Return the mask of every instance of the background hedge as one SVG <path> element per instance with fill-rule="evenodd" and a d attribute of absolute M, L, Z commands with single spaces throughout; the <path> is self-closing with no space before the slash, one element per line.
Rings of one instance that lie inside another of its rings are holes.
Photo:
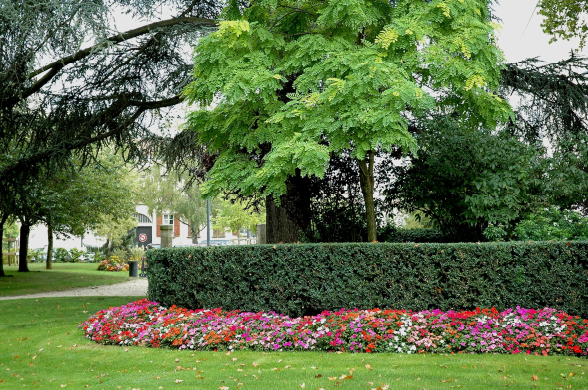
<path fill-rule="evenodd" d="M 395 243 L 440 243 L 457 242 L 460 240 L 456 240 L 450 237 L 445 237 L 439 230 L 421 228 L 413 229 L 407 229 L 397 228 L 392 225 L 388 225 L 378 230 L 378 241 L 382 242 Z"/>
<path fill-rule="evenodd" d="M 149 298 L 167 306 L 176 305 L 189 308 L 221 308 L 251 311 L 271 310 L 294 316 L 344 308 L 449 309 L 471 309 L 477 306 L 504 308 L 520 306 L 531 308 L 553 307 L 588 319 L 588 242 L 510 242 L 506 243 L 408 244 L 369 243 L 337 244 L 265 245 L 165 249 L 148 251 L 149 277 Z"/>

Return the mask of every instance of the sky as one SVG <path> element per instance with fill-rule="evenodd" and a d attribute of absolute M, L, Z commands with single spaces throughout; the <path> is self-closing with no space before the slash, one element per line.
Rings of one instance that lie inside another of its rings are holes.
<path fill-rule="evenodd" d="M 534 10 L 538 0 L 498 0 L 499 4 L 495 6 L 495 13 L 502 21 L 501 23 L 503 28 L 499 34 L 499 45 L 505 55 L 507 62 L 518 62 L 528 58 L 537 57 L 546 62 L 556 62 L 568 58 L 571 50 L 578 47 L 578 40 L 566 41 L 558 41 L 549 45 L 550 36 L 543 33 L 540 25 L 544 17 L 537 14 L 538 10 Z M 524 29 L 528 22 L 527 30 Z"/>

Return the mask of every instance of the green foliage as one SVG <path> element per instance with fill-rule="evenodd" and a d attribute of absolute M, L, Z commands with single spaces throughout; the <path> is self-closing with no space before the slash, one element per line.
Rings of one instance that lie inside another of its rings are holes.
<path fill-rule="evenodd" d="M 545 17 L 542 22 L 541 26 L 546 34 L 552 35 L 550 43 L 555 42 L 559 38 L 566 40 L 573 38 L 580 38 L 579 48 L 583 49 L 588 33 L 588 25 L 586 22 L 586 16 L 588 13 L 588 3 L 584 0 L 540 0 L 539 4 L 540 8 L 539 14 Z"/>
<path fill-rule="evenodd" d="M 588 242 L 514 242 L 510 243 L 454 244 L 331 244 L 267 245 L 164 249 L 146 252 L 149 263 L 149 298 L 167 307 L 175 304 L 181 307 L 236 309 L 255 312 L 273 310 L 277 312 L 295 316 L 343 308 L 397 308 L 418 310 L 429 309 L 455 310 L 494 306 L 500 309 L 511 307 L 553 307 L 584 318 L 588 317 Z"/>
<path fill-rule="evenodd" d="M 231 201 L 225 201 L 221 203 L 221 208 L 217 209 L 217 213 L 213 220 L 213 229 L 223 230 L 228 227 L 232 232 L 237 232 L 242 229 L 250 229 L 250 231 L 255 232 L 256 230 L 256 225 L 265 222 L 265 213 L 256 212 L 248 209 L 246 203 L 238 199 Z"/>
<path fill-rule="evenodd" d="M 422 228 L 410 229 L 398 228 L 392 224 L 388 224 L 378 230 L 378 241 L 382 242 L 397 243 L 406 243 L 410 242 L 415 243 L 438 243 L 451 242 L 451 240 L 445 237 L 442 232 L 434 229 L 428 229 Z"/>
<path fill-rule="evenodd" d="M 129 258 L 131 255 L 129 251 L 130 250 L 122 249 L 116 249 L 109 258 L 112 263 L 118 264 L 122 264 L 126 262 Z"/>
<path fill-rule="evenodd" d="M 129 260 L 134 261 L 141 261 L 144 256 L 145 258 L 145 249 L 140 246 L 136 246 L 130 249 L 130 255 Z"/>
<path fill-rule="evenodd" d="M 53 251 L 53 257 L 55 262 L 63 263 L 66 262 L 71 262 L 70 259 L 71 258 L 68 250 L 64 248 L 55 248 Z"/>
<path fill-rule="evenodd" d="M 190 227 L 191 235 L 195 238 L 199 233 L 201 226 L 206 225 L 206 201 L 202 198 L 199 186 L 193 183 L 188 186 L 190 182 L 187 176 L 174 171 L 169 171 L 164 173 L 159 165 L 155 165 L 146 171 L 142 179 L 143 184 L 143 188 L 140 194 L 140 198 L 143 203 L 148 206 L 149 210 L 159 214 L 164 213 L 172 213 L 178 217 L 184 223 Z M 211 206 L 214 216 L 216 212 L 215 208 L 217 201 L 213 198 Z"/>
<path fill-rule="evenodd" d="M 400 166 L 396 166 L 390 161 L 381 167 L 380 180 L 386 184 L 384 189 L 385 205 L 423 214 L 433 221 L 433 225 L 447 236 L 462 241 L 473 241 L 484 240 L 482 233 L 491 224 L 513 225 L 528 214 L 543 207 L 550 199 L 549 161 L 544 154 L 545 150 L 539 145 L 528 145 L 504 132 L 495 133 L 485 130 L 472 130 L 461 126 L 456 122 L 443 119 L 425 123 L 419 139 L 420 153 Z M 390 172 L 395 177 L 396 181 L 390 181 Z"/>
<path fill-rule="evenodd" d="M 84 257 L 86 253 L 85 251 L 74 248 L 68 250 L 64 248 L 55 248 L 53 251 L 53 258 L 55 262 L 62 263 L 77 263 L 81 262 Z M 43 256 L 42 261 L 46 260 Z M 44 252 L 42 249 L 41 251 L 42 255 Z"/>
<path fill-rule="evenodd" d="M 195 50 L 193 80 L 184 93 L 194 108 L 186 125 L 198 133 L 199 140 L 211 154 L 219 153 L 202 191 L 206 196 L 226 191 L 250 195 L 261 192 L 277 197 L 286 192 L 286 180 L 299 169 L 302 176 L 323 176 L 333 155 L 347 154 L 360 161 L 379 148 L 386 150 L 396 145 L 414 151 L 417 143 L 408 132 L 407 117 L 424 114 L 432 110 L 454 112 L 469 124 L 493 126 L 510 115 L 509 106 L 491 92 L 497 85 L 503 56 L 494 43 L 494 28 L 490 21 L 487 0 L 478 0 L 417 2 L 404 0 L 399 2 L 349 0 L 342 2 L 288 1 L 284 2 L 252 1 L 238 20 L 220 22 L 219 31 L 201 39 Z"/>
<path fill-rule="evenodd" d="M 514 231 L 515 236 L 520 240 L 546 241 L 547 240 L 588 240 L 588 218 L 582 217 L 576 212 L 559 209 L 551 206 L 550 208 L 539 213 L 530 215 L 525 219 L 518 223 Z"/>
<path fill-rule="evenodd" d="M 76 248 L 72 248 L 69 252 L 70 262 L 72 262 L 76 263 L 81 262 L 85 254 L 85 252 Z"/>

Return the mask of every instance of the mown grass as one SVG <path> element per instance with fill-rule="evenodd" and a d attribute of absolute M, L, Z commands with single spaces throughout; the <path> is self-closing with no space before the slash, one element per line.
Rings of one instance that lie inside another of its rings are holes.
<path fill-rule="evenodd" d="M 17 267 L 4 265 L 4 271 L 10 277 L 0 278 L 0 296 L 8 296 L 66 290 L 71 288 L 113 284 L 123 282 L 129 280 L 128 272 L 115 272 L 97 271 L 98 263 L 53 263 L 53 270 L 46 270 L 44 263 L 30 263 L 29 268 L 30 272 L 20 273 Z"/>
<path fill-rule="evenodd" d="M 89 297 L 85 298 L 53 298 L 0 301 L 0 389 L 32 388 L 53 389 L 67 388 L 122 389 L 171 389 L 182 388 L 216 390 L 220 388 L 241 389 L 376 389 L 388 385 L 390 389 L 491 389 L 508 387 L 512 389 L 588 389 L 588 360 L 579 358 L 512 355 L 454 355 L 340 354 L 313 352 L 271 352 L 236 352 L 228 355 L 224 352 L 202 352 L 152 349 L 144 347 L 123 347 L 98 345 L 84 338 L 77 325 L 98 310 L 127 303 L 138 298 Z"/>

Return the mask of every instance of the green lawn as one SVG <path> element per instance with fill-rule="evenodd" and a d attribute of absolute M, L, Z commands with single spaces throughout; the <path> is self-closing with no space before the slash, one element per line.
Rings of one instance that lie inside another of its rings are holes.
<path fill-rule="evenodd" d="M 179 388 L 216 390 L 223 387 L 249 389 L 375 389 L 389 385 L 389 389 L 488 389 L 508 387 L 512 389 L 551 389 L 588 389 L 588 360 L 579 358 L 493 355 L 445 356 L 426 355 L 366 354 L 333 354 L 312 352 L 284 353 L 237 352 L 227 356 L 225 352 L 206 352 L 159 350 L 142 347 L 128 347 L 102 346 L 85 339 L 76 326 L 91 314 L 101 309 L 130 302 L 137 298 L 65 298 L 23 299 L 15 301 L 0 301 L 0 389 L 32 388 L 55 389 L 65 388 L 124 389 L 174 389 Z"/>
<path fill-rule="evenodd" d="M 66 290 L 70 288 L 112 284 L 123 282 L 129 280 L 128 272 L 116 272 L 96 271 L 98 263 L 53 263 L 53 270 L 45 270 L 45 263 L 30 263 L 28 269 L 32 272 L 22 273 L 17 272 L 17 267 L 4 265 L 4 270 L 7 275 L 11 275 L 13 277 L 0 278 L 0 296 L 7 296 Z"/>

